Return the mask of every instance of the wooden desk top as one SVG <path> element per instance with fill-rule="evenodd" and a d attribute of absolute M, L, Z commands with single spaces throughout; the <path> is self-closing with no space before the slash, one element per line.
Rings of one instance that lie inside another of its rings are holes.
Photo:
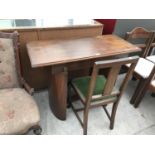
<path fill-rule="evenodd" d="M 32 68 L 61 64 L 63 64 L 82 60 L 86 60 L 105 57 L 118 55 L 125 54 L 133 52 L 141 51 L 141 49 L 134 45 L 124 40 L 117 36 L 113 35 L 104 35 L 102 36 L 93 37 L 89 38 L 85 38 L 65 40 L 56 40 L 38 41 L 34 41 L 27 43 L 27 47 L 28 53 L 31 63 Z"/>

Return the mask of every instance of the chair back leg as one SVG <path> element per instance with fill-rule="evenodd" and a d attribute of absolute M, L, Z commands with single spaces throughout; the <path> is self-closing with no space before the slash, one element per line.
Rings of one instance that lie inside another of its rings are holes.
<path fill-rule="evenodd" d="M 139 81 L 137 86 L 136 89 L 133 94 L 134 94 L 131 99 L 130 102 L 130 103 L 134 105 L 135 102 L 137 97 L 142 89 L 143 89 L 144 85 L 146 81 L 146 80 L 141 78 Z"/>
<path fill-rule="evenodd" d="M 140 92 L 136 98 L 134 103 L 134 107 L 137 108 L 140 104 L 145 95 L 147 91 L 148 90 L 144 88 L 144 90 L 143 88 L 141 92 L 140 90 Z"/>

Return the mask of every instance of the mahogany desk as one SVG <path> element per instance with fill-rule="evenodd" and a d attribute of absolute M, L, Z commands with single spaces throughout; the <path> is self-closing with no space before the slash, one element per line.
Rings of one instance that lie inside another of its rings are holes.
<path fill-rule="evenodd" d="M 89 19 L 61 19 L 61 20 L 49 18 L 47 19 L 14 19 L 0 20 L 0 27 L 0 31 L 8 32 L 9 33 L 11 32 L 18 31 L 19 35 L 20 48 L 20 52 L 21 64 L 22 74 L 24 78 L 34 90 L 38 90 L 42 89 L 47 88 L 48 84 L 48 81 L 50 73 L 50 67 L 46 67 L 44 70 L 42 67 L 34 68 L 32 68 L 31 65 L 27 52 L 26 45 L 27 42 L 33 41 L 44 40 L 63 39 L 76 38 L 89 37 L 101 35 L 104 27 L 105 26 L 93 20 Z M 75 74 L 80 75 L 81 73 L 72 72 L 72 74 Z M 2 24 L 5 20 L 6 25 Z M 15 23 L 13 24 L 11 26 L 11 23 Z M 36 78 L 31 78 L 33 77 L 38 77 Z"/>
<path fill-rule="evenodd" d="M 105 35 L 101 36 L 67 40 L 57 40 L 37 41 L 27 42 L 27 48 L 32 68 L 43 67 L 51 66 L 51 75 L 49 83 L 49 97 L 51 110 L 52 110 L 56 117 L 62 120 L 66 120 L 67 97 L 67 87 L 68 77 L 67 75 L 68 71 L 77 70 L 83 68 L 88 68 L 92 67 L 94 62 L 98 60 L 102 60 L 110 58 L 115 56 L 127 54 L 129 53 L 141 51 L 141 49 L 134 45 L 114 35 Z"/>

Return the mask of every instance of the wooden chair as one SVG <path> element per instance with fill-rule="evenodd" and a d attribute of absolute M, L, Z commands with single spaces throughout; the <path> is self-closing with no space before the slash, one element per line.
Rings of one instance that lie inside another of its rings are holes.
<path fill-rule="evenodd" d="M 140 102 L 141 101 L 135 101 L 138 100 L 138 97 L 144 89 L 147 84 L 148 84 L 148 80 L 150 80 L 150 76 L 152 76 L 152 72 L 154 71 L 154 63 L 150 61 L 143 58 L 140 58 L 135 68 L 134 73 L 134 74 L 139 80 L 138 84 L 136 88 L 130 101 L 130 103 L 134 105 L 135 109 L 136 108 L 139 106 Z"/>
<path fill-rule="evenodd" d="M 155 55 L 154 49 L 155 47 L 155 38 L 153 38 L 150 49 L 150 51 L 149 51 L 147 56 L 154 55 Z"/>
<path fill-rule="evenodd" d="M 141 27 L 137 27 L 135 28 L 130 32 L 127 32 L 125 36 L 125 40 L 126 40 L 134 44 L 142 49 L 142 52 L 140 56 L 144 58 L 150 54 L 150 49 L 152 50 L 151 46 L 152 47 L 154 46 L 153 41 L 155 37 L 153 34 L 152 36 L 152 31 L 146 30 L 145 28 Z"/>
<path fill-rule="evenodd" d="M 94 63 L 93 71 L 91 76 L 83 77 L 74 79 L 71 81 L 70 88 L 72 88 L 79 97 L 84 106 L 84 108 L 82 108 L 76 109 L 72 103 L 71 102 L 71 106 L 77 118 L 80 122 L 80 123 L 83 128 L 83 134 L 87 134 L 88 115 L 89 109 L 94 107 L 103 106 L 104 109 L 110 121 L 110 129 L 113 129 L 114 125 L 114 121 L 118 104 L 125 88 L 130 77 L 136 65 L 138 58 L 137 56 L 133 56 L 135 57 L 131 57 L 118 59 L 103 61 L 99 61 Z M 131 62 L 131 66 L 126 75 L 123 81 L 121 86 L 118 90 L 114 90 L 115 83 L 120 70 L 123 65 Z M 107 78 L 106 77 L 102 75 L 98 75 L 100 69 L 104 69 L 110 68 Z M 111 116 L 108 112 L 106 108 L 106 105 L 110 104 L 113 103 L 112 111 Z M 84 110 L 83 121 L 79 118 L 78 112 L 82 110 Z M 70 91 L 69 94 L 70 96 Z"/>
<path fill-rule="evenodd" d="M 22 77 L 21 75 L 21 71 L 19 55 L 19 49 L 18 34 L 17 32 L 9 33 L 0 32 L 0 134 L 24 134 L 28 132 L 28 130 L 33 129 L 34 133 L 37 134 L 41 134 L 41 127 L 39 126 L 40 116 L 37 104 L 30 94 L 34 93 L 33 92 L 33 89 L 29 87 L 29 86 Z M 24 86 L 27 91 L 27 93 L 23 88 Z"/>
<path fill-rule="evenodd" d="M 132 98 L 132 102 L 136 108 L 137 107 L 140 105 L 140 104 L 147 91 L 152 91 L 150 92 L 155 93 L 155 64 L 149 76 L 144 82 L 142 85 L 141 89 L 136 94 L 135 98 Z"/>
<path fill-rule="evenodd" d="M 151 32 L 150 33 L 150 39 L 147 40 L 147 45 L 145 45 L 144 54 L 143 52 L 143 56 L 144 57 L 140 57 L 134 71 L 133 77 L 135 78 L 133 79 L 139 79 L 138 85 L 137 86 L 130 101 L 130 103 L 134 105 L 135 108 L 137 108 L 139 104 L 134 104 L 135 101 L 137 96 L 142 89 L 143 91 L 143 88 L 145 84 L 147 81 L 148 77 L 149 77 L 154 66 L 154 64 L 153 63 L 149 61 L 144 58 L 142 58 L 147 56 L 153 40 L 155 37 L 155 32 L 153 31 Z M 124 65 L 128 68 L 130 67 L 130 64 L 126 64 L 128 65 Z M 145 32 L 142 36 L 144 35 L 145 38 Z M 141 43 L 139 47 L 141 46 L 142 47 Z M 136 30 L 139 28 L 135 29 Z M 140 29 L 139 31 L 141 32 Z"/>
<path fill-rule="evenodd" d="M 140 63 L 144 65 L 143 66 L 141 65 L 140 67 L 140 64 L 138 69 L 137 70 L 137 74 L 138 72 L 140 77 L 141 75 L 141 79 L 139 83 L 137 88 L 137 92 L 135 92 L 135 96 L 134 94 L 131 100 L 131 103 L 134 104 L 135 107 L 138 107 L 140 104 L 146 92 L 146 91 L 150 91 L 152 92 L 152 96 L 154 96 L 155 90 L 155 80 L 153 76 L 155 75 L 155 56 L 148 56 L 145 61 L 148 63 Z M 144 71 L 147 72 L 146 76 L 143 75 Z M 139 86 L 140 88 L 140 89 L 138 88 Z"/>

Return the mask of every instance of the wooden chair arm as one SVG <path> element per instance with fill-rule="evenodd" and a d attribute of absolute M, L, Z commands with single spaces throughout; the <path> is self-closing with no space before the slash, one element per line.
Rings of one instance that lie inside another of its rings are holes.
<path fill-rule="evenodd" d="M 31 88 L 28 84 L 24 79 L 25 78 L 21 78 L 22 85 L 23 85 L 27 92 L 31 95 L 33 95 L 34 91 L 34 88 Z"/>

